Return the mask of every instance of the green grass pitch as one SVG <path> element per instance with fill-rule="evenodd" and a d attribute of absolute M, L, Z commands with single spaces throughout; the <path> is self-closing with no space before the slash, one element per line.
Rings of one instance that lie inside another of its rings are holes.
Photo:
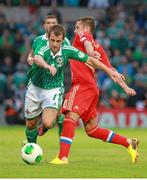
<path fill-rule="evenodd" d="M 15 126 L 9 127 L 0 127 L 0 178 L 142 178 L 147 177 L 147 129 L 129 129 L 125 130 L 115 129 L 114 131 L 123 135 L 130 137 L 137 137 L 140 141 L 140 147 L 139 151 L 140 155 L 139 160 L 137 164 L 133 164 L 129 155 L 124 147 L 103 142 L 99 140 L 87 137 L 83 129 L 76 129 L 76 134 L 71 150 L 69 159 L 70 163 L 69 165 L 52 165 L 47 162 L 51 160 L 58 154 L 59 146 L 58 136 L 57 129 L 50 130 L 49 132 L 42 137 L 38 137 L 38 143 L 42 148 L 44 153 L 42 161 L 36 165 L 30 165 L 26 164 L 21 160 L 20 153 L 21 147 L 21 143 L 25 138 L 24 131 L 25 127 Z"/>

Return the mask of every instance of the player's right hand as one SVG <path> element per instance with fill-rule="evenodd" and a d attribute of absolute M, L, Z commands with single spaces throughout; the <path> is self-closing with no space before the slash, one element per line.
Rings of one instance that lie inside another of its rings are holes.
<path fill-rule="evenodd" d="M 50 72 L 52 75 L 53 76 L 56 74 L 57 70 L 54 66 L 50 65 L 48 65 L 47 68 Z"/>
<path fill-rule="evenodd" d="M 137 95 L 136 94 L 135 90 L 129 87 L 125 88 L 124 91 L 125 91 L 127 95 L 133 96 Z"/>

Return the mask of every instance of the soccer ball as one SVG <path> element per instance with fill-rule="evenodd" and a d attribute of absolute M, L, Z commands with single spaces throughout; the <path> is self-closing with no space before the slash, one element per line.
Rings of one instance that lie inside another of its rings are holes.
<path fill-rule="evenodd" d="M 28 164 L 36 164 L 40 162 L 42 158 L 43 154 L 43 152 L 41 148 L 38 144 L 32 143 L 28 143 L 22 147 L 21 152 L 21 156 L 23 161 Z"/>

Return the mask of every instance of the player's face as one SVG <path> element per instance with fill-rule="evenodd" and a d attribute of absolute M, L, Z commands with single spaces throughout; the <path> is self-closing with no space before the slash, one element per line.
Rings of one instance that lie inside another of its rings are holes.
<path fill-rule="evenodd" d="M 63 41 L 63 35 L 62 34 L 57 36 L 53 33 L 55 32 L 51 32 L 49 39 L 50 48 L 54 54 L 58 52 L 60 49 L 61 45 Z"/>
<path fill-rule="evenodd" d="M 51 27 L 52 27 L 57 24 L 57 19 L 53 18 L 49 18 L 47 19 L 46 20 L 44 26 L 45 31 L 48 33 L 50 31 Z"/>
<path fill-rule="evenodd" d="M 85 27 L 83 25 L 81 21 L 77 21 L 76 23 L 74 32 L 75 34 L 81 31 L 85 31 Z"/>

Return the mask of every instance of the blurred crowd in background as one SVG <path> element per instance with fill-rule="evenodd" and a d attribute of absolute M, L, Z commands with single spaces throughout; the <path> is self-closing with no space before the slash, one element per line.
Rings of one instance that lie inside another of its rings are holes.
<path fill-rule="evenodd" d="M 58 6 L 81 8 L 82 12 L 82 7 L 98 9 L 98 12 L 95 18 L 96 22 L 96 30 L 94 35 L 96 40 L 101 43 L 105 50 L 106 50 L 111 63 L 116 69 L 126 77 L 126 83 L 131 87 L 135 89 L 138 94 L 134 97 L 128 97 L 119 86 L 118 86 L 104 73 L 100 71 L 96 72 L 97 83 L 101 90 L 101 96 L 98 105 L 102 107 L 122 108 L 127 107 L 135 107 L 141 109 L 147 108 L 147 3 L 145 0 L 133 7 L 131 11 L 124 7 L 124 4 L 120 4 L 123 1 L 115 0 L 58 0 L 1 0 L 0 9 L 0 104 L 4 106 L 6 119 L 9 124 L 18 123 L 24 123 L 23 110 L 26 87 L 28 79 L 26 73 L 29 67 L 29 66 L 26 62 L 27 56 L 31 48 L 32 43 L 35 37 L 44 33 L 43 22 L 44 17 L 40 16 L 39 9 L 40 6 L 50 6 L 53 8 L 47 13 L 57 15 L 59 22 L 65 25 L 67 32 L 67 36 L 71 42 L 73 38 L 74 22 L 67 22 L 65 23 L 62 17 L 62 13 L 58 10 Z M 23 22 L 9 21 L 6 16 L 7 12 L 2 11 L 4 6 L 13 7 L 17 6 L 24 7 L 28 7 L 28 11 L 30 17 L 29 21 Z M 104 8 L 105 14 L 99 13 L 99 9 Z M 66 85 L 68 89 L 70 83 Z"/>
<path fill-rule="evenodd" d="M 115 5 L 121 0 L 56 0 L 57 4 L 57 6 L 67 6 L 76 7 L 80 6 L 80 7 L 84 6 L 92 8 L 90 7 L 101 7 L 106 8 L 110 5 Z M 1 0 L 1 4 L 2 3 L 8 6 L 26 6 L 30 5 L 41 6 L 49 6 L 51 5 L 53 0 Z"/>

